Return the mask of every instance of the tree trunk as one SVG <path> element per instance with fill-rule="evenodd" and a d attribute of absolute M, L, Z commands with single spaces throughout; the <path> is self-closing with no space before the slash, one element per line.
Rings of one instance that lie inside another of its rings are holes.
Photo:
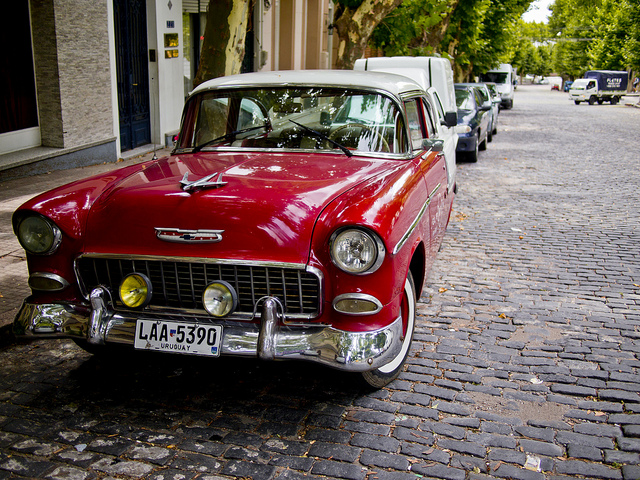
<path fill-rule="evenodd" d="M 384 18 L 400 4 L 403 0 L 364 0 L 360 6 L 355 9 L 348 7 L 339 7 L 336 11 L 334 25 L 338 38 L 338 50 L 336 62 L 336 69 L 352 69 L 356 60 L 363 57 L 366 47 L 374 29 Z"/>
<path fill-rule="evenodd" d="M 459 3 L 459 0 L 452 0 L 450 3 L 450 7 L 447 12 L 446 16 L 442 20 L 442 21 L 424 33 L 423 42 L 423 46 L 427 46 L 431 47 L 432 51 L 437 51 L 445 35 L 450 24 L 451 18 Z"/>
<path fill-rule="evenodd" d="M 240 73 L 241 67 L 245 52 L 245 41 L 251 8 L 252 0 L 210 0 L 205 31 L 198 70 L 194 80 L 194 87 L 207 80 L 218 77 Z"/>

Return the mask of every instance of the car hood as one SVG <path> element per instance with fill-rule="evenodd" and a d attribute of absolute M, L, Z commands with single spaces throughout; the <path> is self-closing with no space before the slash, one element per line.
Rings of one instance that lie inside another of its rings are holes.
<path fill-rule="evenodd" d="M 304 263 L 308 260 L 311 238 L 316 220 L 321 212 L 331 201 L 367 178 L 392 171 L 398 162 L 330 154 L 219 153 L 204 152 L 196 154 L 171 156 L 148 164 L 108 188 L 93 205 L 88 215 L 84 246 L 85 252 L 164 256 L 190 256 L 244 260 Z M 225 184 L 215 187 L 184 191 L 180 183 L 182 179 L 192 182 L 214 174 L 210 182 L 218 180 Z M 190 233 L 197 230 L 221 231 L 221 240 L 209 243 L 195 242 Z M 158 229 L 165 233 L 174 229 L 190 231 L 182 238 L 173 238 L 174 243 L 157 237 Z"/>

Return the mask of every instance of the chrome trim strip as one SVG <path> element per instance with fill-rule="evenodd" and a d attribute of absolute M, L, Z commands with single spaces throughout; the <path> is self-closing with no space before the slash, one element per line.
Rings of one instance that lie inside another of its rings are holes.
<path fill-rule="evenodd" d="M 432 199 L 440 188 L 441 184 L 439 182 L 433 190 L 429 195 L 425 203 L 416 217 L 408 229 L 396 245 L 393 250 L 393 255 L 396 255 L 399 251 L 404 245 L 411 235 L 419 223 L 427 209 Z"/>
<path fill-rule="evenodd" d="M 223 337 L 221 351 L 223 355 L 259 356 L 260 341 L 262 345 L 262 356 L 268 358 L 306 360 L 326 365 L 344 371 L 359 372 L 371 370 L 385 365 L 398 355 L 402 346 L 402 320 L 399 316 L 393 323 L 379 330 L 368 332 L 349 332 L 325 326 L 314 326 L 295 327 L 273 323 L 278 317 L 276 301 L 263 308 L 263 313 L 270 324 L 261 330 L 261 326 L 255 323 L 245 324 L 234 322 L 223 322 Z M 19 337 L 32 339 L 43 338 L 75 338 L 88 340 L 89 328 L 97 327 L 94 340 L 133 346 L 138 318 L 149 318 L 142 314 L 112 312 L 107 302 L 97 302 L 97 306 L 103 309 L 100 313 L 93 314 L 90 307 L 64 304 L 36 304 L 24 303 L 14 322 L 14 333 Z M 197 318 L 181 317 L 176 321 L 199 322 Z M 93 316 L 95 320 L 91 326 L 89 319 Z"/>
<path fill-rule="evenodd" d="M 361 316 L 372 315 L 377 313 L 381 311 L 383 306 L 381 302 L 375 297 L 371 295 L 359 293 L 345 293 L 347 294 L 342 294 L 335 297 L 332 303 L 333 308 L 338 312 L 344 314 L 354 316 Z M 376 305 L 377 308 L 373 311 L 363 312 L 358 313 L 341 311 L 336 306 L 338 302 L 345 299 L 360 300 L 371 302 Z"/>
<path fill-rule="evenodd" d="M 238 265 L 266 267 L 288 268 L 305 270 L 308 266 L 303 263 L 292 263 L 280 262 L 258 261 L 235 259 L 223 259 L 203 257 L 192 257 L 141 255 L 113 254 L 109 253 L 102 253 L 86 252 L 76 257 L 74 262 L 76 266 L 79 259 L 87 257 L 94 258 L 129 260 L 154 261 L 202 263 L 228 265 Z"/>

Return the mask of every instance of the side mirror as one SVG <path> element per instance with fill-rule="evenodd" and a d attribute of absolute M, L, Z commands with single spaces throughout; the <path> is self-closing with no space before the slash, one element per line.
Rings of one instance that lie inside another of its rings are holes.
<path fill-rule="evenodd" d="M 457 111 L 450 111 L 445 113 L 444 120 L 440 123 L 443 125 L 447 127 L 455 127 L 457 124 Z"/>
<path fill-rule="evenodd" d="M 437 139 L 433 139 L 427 138 L 429 139 L 424 139 L 422 145 L 424 149 L 429 150 L 436 152 L 442 152 L 444 149 L 444 144 L 443 140 Z"/>
<path fill-rule="evenodd" d="M 490 103 L 489 104 L 485 103 L 486 104 L 481 105 L 479 109 L 481 111 L 487 111 L 491 110 L 492 107 Z"/>

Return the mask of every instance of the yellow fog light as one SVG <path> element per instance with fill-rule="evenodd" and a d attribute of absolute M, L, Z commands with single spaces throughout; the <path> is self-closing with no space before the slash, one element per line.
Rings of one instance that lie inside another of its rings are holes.
<path fill-rule="evenodd" d="M 369 315 L 377 313 L 382 309 L 382 305 L 378 299 L 370 295 L 353 293 L 355 294 L 344 294 L 336 297 L 333 302 L 334 309 L 338 312 L 349 315 Z"/>
<path fill-rule="evenodd" d="M 237 305 L 237 295 L 231 284 L 221 280 L 212 283 L 207 286 L 203 294 L 203 303 L 205 308 L 212 316 L 219 317 L 223 317 L 232 313 L 235 309 Z"/>
<path fill-rule="evenodd" d="M 119 290 L 119 295 L 122 302 L 127 308 L 143 308 L 150 302 L 152 294 L 152 285 L 150 280 L 145 275 L 137 273 L 133 273 L 126 276 L 121 282 Z"/>

